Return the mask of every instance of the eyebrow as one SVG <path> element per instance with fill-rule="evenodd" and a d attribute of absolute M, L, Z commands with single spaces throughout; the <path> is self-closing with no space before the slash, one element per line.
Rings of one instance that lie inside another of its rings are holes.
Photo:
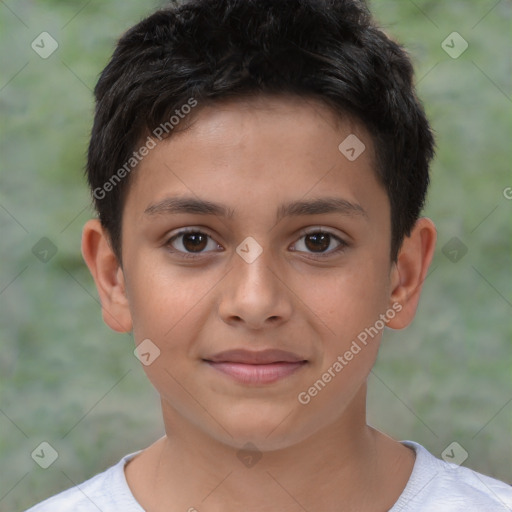
<path fill-rule="evenodd" d="M 285 217 L 313 215 L 335 213 L 347 216 L 358 216 L 367 217 L 367 213 L 360 205 L 341 198 L 333 197 L 325 197 L 309 200 L 302 200 L 290 202 L 282 205 L 278 208 L 276 215 L 276 223 Z M 167 215 L 184 213 L 204 215 L 213 215 L 231 219 L 234 215 L 234 210 L 220 204 L 205 200 L 201 200 L 193 197 L 169 197 L 150 205 L 145 209 L 144 214 L 151 216 L 158 215 Z"/>

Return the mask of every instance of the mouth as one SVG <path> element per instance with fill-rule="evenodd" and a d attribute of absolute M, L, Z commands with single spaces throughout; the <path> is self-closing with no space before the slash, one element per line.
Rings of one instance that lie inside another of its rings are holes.
<path fill-rule="evenodd" d="M 293 374 L 306 365 L 308 361 L 294 353 L 272 349 L 260 351 L 234 350 L 226 351 L 202 360 L 212 368 L 222 373 L 243 384 L 259 385 L 272 383 L 285 378 Z"/>

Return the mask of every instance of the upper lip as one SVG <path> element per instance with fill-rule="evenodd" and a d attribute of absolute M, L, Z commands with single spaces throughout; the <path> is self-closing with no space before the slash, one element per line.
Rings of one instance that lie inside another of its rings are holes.
<path fill-rule="evenodd" d="M 281 362 L 293 363 L 306 361 L 305 359 L 291 352 L 275 349 L 270 349 L 258 351 L 250 351 L 243 349 L 237 349 L 224 351 L 204 360 L 211 362 L 226 362 L 248 364 L 267 364 Z"/>

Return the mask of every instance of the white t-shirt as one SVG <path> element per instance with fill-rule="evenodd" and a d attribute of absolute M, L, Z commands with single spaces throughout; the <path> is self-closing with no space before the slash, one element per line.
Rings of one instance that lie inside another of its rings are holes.
<path fill-rule="evenodd" d="M 445 462 L 435 457 L 420 444 L 410 441 L 403 441 L 403 444 L 414 449 L 416 453 L 416 460 L 408 483 L 397 501 L 389 512 L 512 512 L 512 487 L 505 483 L 452 463 Z M 99 512 L 145 512 L 133 496 L 125 478 L 124 465 L 140 451 L 125 456 L 115 465 L 81 484 L 60 493 L 30 508 L 27 512 Z"/>

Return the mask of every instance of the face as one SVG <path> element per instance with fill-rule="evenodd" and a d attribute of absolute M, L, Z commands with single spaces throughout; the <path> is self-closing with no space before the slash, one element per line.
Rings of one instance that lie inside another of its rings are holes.
<path fill-rule="evenodd" d="M 376 357 L 384 318 L 393 309 L 390 252 L 390 205 L 385 191 L 375 177 L 373 143 L 363 126 L 348 119 L 336 120 L 329 109 L 313 100 L 270 98 L 228 102 L 201 109 L 191 127 L 156 145 L 133 174 L 123 213 L 122 274 L 136 344 L 145 342 L 146 374 L 161 396 L 165 421 L 186 421 L 219 441 L 238 447 L 250 441 L 262 450 L 284 447 L 300 442 L 330 425 L 354 422 L 364 409 L 362 390 Z M 337 147 L 348 137 L 355 135 L 366 147 L 355 160 L 350 149 L 344 153 Z"/>

